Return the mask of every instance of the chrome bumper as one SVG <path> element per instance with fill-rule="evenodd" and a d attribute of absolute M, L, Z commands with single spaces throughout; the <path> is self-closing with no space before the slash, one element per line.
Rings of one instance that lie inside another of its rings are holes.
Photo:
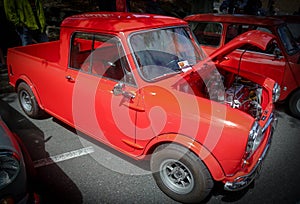
<path fill-rule="evenodd" d="M 270 147 L 273 134 L 275 129 L 277 125 L 277 118 L 275 113 L 271 113 L 273 114 L 270 116 L 268 121 L 263 129 L 263 131 L 267 130 L 267 128 L 271 125 L 272 125 L 271 132 L 267 143 L 264 150 L 257 163 L 250 173 L 246 175 L 238 177 L 232 182 L 229 182 L 229 181 L 224 184 L 224 189 L 228 191 L 236 191 L 241 190 L 245 188 L 256 178 L 260 171 L 262 164 L 262 162 L 266 155 Z"/>

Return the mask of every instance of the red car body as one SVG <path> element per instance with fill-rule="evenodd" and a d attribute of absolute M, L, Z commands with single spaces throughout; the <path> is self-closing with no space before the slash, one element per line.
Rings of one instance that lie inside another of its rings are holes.
<path fill-rule="evenodd" d="M 19 138 L 13 133 L 10 130 L 6 125 L 0 115 L 0 182 L 0 203 L 39 203 L 39 199 L 38 195 L 34 193 L 32 188 L 29 181 L 33 180 L 34 173 L 33 166 L 27 151 Z"/>
<path fill-rule="evenodd" d="M 276 46 L 270 45 L 266 51 L 251 48 L 247 47 L 248 51 L 244 53 L 244 49 L 240 49 L 227 56 L 227 59 L 222 62 L 222 65 L 226 67 L 235 67 L 250 74 L 268 77 L 278 82 L 282 90 L 280 98 L 280 101 L 287 101 L 292 114 L 297 117 L 300 117 L 300 50 L 293 36 L 297 35 L 297 31 L 293 28 L 293 35 L 288 28 L 294 25 L 298 17 L 286 17 L 286 21 L 291 22 L 288 24 L 279 17 L 274 18 L 261 16 L 239 15 L 213 14 L 197 14 L 186 17 L 185 20 L 188 21 L 196 37 L 204 50 L 209 54 L 223 46 L 232 39 L 238 35 L 250 30 L 260 30 L 271 33 L 276 36 Z M 243 59 L 240 63 L 239 61 L 241 54 L 243 54 Z M 291 23 L 293 18 L 294 24 Z"/>
<path fill-rule="evenodd" d="M 18 92 L 20 103 L 26 114 L 32 117 L 38 117 L 44 111 L 96 139 L 136 159 L 144 159 L 154 152 L 151 161 L 154 170 L 161 167 L 163 172 L 163 164 L 183 164 L 171 173 L 179 181 L 183 175 L 192 175 L 193 186 L 187 178 L 186 187 L 179 186 L 183 181 L 174 183 L 163 173 L 156 175 L 157 184 L 167 194 L 175 200 L 186 202 L 202 199 L 209 193 L 212 183 L 204 184 L 205 193 L 198 193 L 196 186 L 200 185 L 197 179 L 199 174 L 190 169 L 198 171 L 197 164 L 204 163 L 203 168 L 208 169 L 204 174 L 212 180 L 224 182 L 226 190 L 237 190 L 245 187 L 254 179 L 257 170 L 269 147 L 272 133 L 275 125 L 275 116 L 273 112 L 273 103 L 276 93 L 276 83 L 267 77 L 255 78 L 250 75 L 240 75 L 234 68 L 218 69 L 219 60 L 233 50 L 247 42 L 264 49 L 275 36 L 256 31 L 233 41 L 210 57 L 205 57 L 193 38 L 187 23 L 180 19 L 156 15 L 123 13 L 87 13 L 66 18 L 61 25 L 61 33 L 59 41 L 13 48 L 8 51 L 8 67 L 10 83 Z M 225 102 L 219 88 L 213 89 L 219 82 L 225 83 L 225 92 L 236 83 L 244 84 L 238 87 L 244 90 L 241 97 L 245 106 Z M 176 148 L 186 150 L 192 158 L 197 159 L 192 165 L 184 160 L 176 160 L 170 152 L 175 150 L 167 147 L 168 151 L 161 150 L 162 145 L 175 144 Z M 246 147 L 257 143 L 253 151 Z M 160 166 L 156 159 L 165 161 Z M 258 103 L 255 98 L 260 98 L 259 104 L 252 105 Z M 179 56 L 185 58 L 177 60 Z"/>

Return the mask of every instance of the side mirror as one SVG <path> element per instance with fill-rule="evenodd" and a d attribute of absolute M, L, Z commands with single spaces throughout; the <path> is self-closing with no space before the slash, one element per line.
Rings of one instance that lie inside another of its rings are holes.
<path fill-rule="evenodd" d="M 281 55 L 282 55 L 281 50 L 277 47 L 276 47 L 273 52 L 274 56 L 275 54 L 275 59 L 280 59 Z"/>
<path fill-rule="evenodd" d="M 116 64 L 110 61 L 107 61 L 106 64 L 111 67 L 116 67 Z"/>
<path fill-rule="evenodd" d="M 120 82 L 121 83 L 117 83 L 114 87 L 112 91 L 115 96 L 123 95 L 126 98 L 133 99 L 135 98 L 135 94 L 131 92 L 124 91 L 125 87 L 125 84 L 124 84 Z"/>
<path fill-rule="evenodd" d="M 117 96 L 122 94 L 125 87 L 125 84 L 121 83 L 117 83 L 114 87 L 112 91 L 115 96 Z"/>

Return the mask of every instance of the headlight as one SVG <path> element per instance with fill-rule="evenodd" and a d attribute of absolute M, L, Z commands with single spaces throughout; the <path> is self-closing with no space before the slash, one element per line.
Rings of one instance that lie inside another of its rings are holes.
<path fill-rule="evenodd" d="M 256 150 L 260 144 L 263 138 L 263 135 L 262 130 L 258 122 L 255 122 L 252 127 L 249 133 L 248 141 L 246 151 L 246 159 L 248 159 Z"/>
<path fill-rule="evenodd" d="M 275 83 L 275 85 L 274 85 L 272 93 L 273 97 L 273 101 L 274 103 L 277 102 L 280 96 L 281 89 L 279 85 L 277 84 L 279 83 Z"/>
<path fill-rule="evenodd" d="M 20 169 L 20 162 L 12 153 L 8 152 L 0 152 L 0 190 L 9 184 L 12 183 L 19 173 Z"/>

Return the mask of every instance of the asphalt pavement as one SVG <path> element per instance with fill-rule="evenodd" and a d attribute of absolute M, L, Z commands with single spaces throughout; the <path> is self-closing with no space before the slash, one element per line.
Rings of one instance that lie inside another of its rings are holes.
<path fill-rule="evenodd" d="M 149 170 L 148 161 L 136 161 L 96 141 L 51 117 L 43 120 L 33 120 L 24 115 L 19 105 L 16 95 L 6 81 L 7 76 L 4 72 L 0 72 L 0 114 L 11 130 L 15 132 L 24 142 L 34 162 L 37 173 L 36 182 L 36 191 L 40 196 L 42 204 L 63 203 L 70 203 L 74 204 L 85 203 L 89 204 L 104 203 L 176 203 L 158 189 Z M 285 105 L 277 105 L 278 119 L 278 125 L 273 137 L 271 148 L 264 162 L 259 178 L 249 187 L 239 192 L 227 192 L 222 189 L 222 185 L 216 184 L 211 194 L 203 203 L 275 203 L 300 204 L 300 190 L 299 186 L 300 180 L 300 120 L 291 117 L 286 109 Z"/>

